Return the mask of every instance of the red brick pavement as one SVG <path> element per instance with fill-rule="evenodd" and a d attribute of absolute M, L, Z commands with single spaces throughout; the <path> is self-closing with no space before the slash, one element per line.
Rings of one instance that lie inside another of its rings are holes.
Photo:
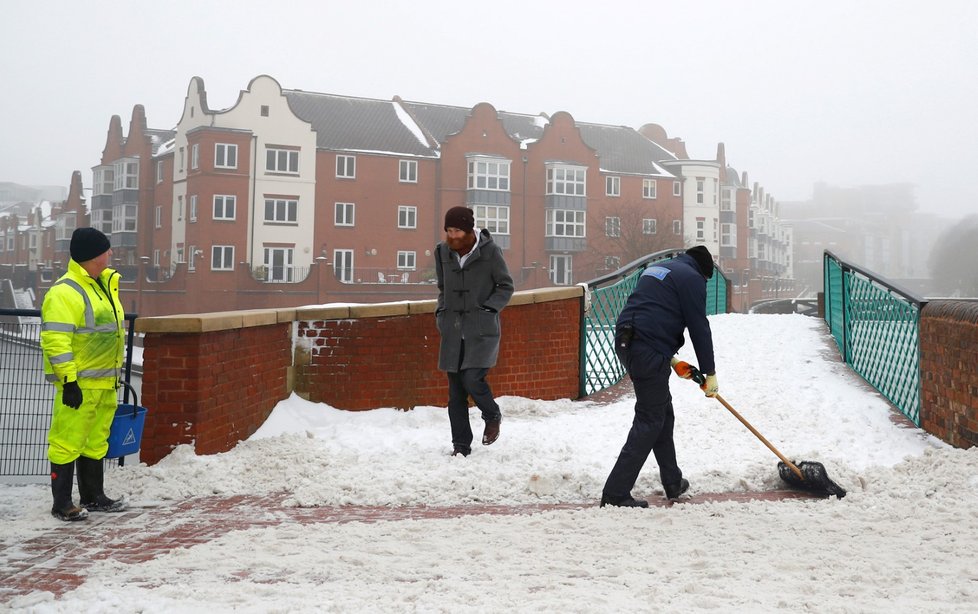
<path fill-rule="evenodd" d="M 561 503 L 557 504 L 426 506 L 379 507 L 373 506 L 312 507 L 300 508 L 283 506 L 287 493 L 265 496 L 204 497 L 156 507 L 137 507 L 115 514 L 92 514 L 87 521 L 60 524 L 41 535 L 19 541 L 7 539 L 0 547 L 0 606 L 14 597 L 37 591 L 47 591 L 59 596 L 81 585 L 91 562 L 110 558 L 123 563 L 141 563 L 173 550 L 205 543 L 233 531 L 295 523 L 303 524 L 390 521 L 394 520 L 448 518 L 482 514 L 499 515 L 530 514 L 553 510 L 571 510 L 595 507 L 596 503 Z M 726 501 L 773 500 L 809 498 L 812 494 L 796 491 L 777 491 L 705 494 L 688 499 L 686 504 Z M 649 500 L 650 505 L 664 507 L 674 504 L 657 497 Z"/>

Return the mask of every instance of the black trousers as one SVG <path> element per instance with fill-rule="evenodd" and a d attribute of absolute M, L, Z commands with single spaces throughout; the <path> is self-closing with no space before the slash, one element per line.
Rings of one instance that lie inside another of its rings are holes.
<path fill-rule="evenodd" d="M 467 452 L 471 450 L 473 435 L 469 420 L 469 409 L 468 400 L 470 396 L 480 410 L 484 421 L 496 421 L 501 419 L 501 412 L 498 405 L 495 401 L 490 387 L 485 379 L 489 371 L 489 368 L 471 368 L 447 373 L 449 392 L 448 411 L 451 427 L 453 445 Z M 464 340 L 459 363 L 460 366 L 464 357 Z"/>
<path fill-rule="evenodd" d="M 628 359 L 629 371 L 636 395 L 635 414 L 625 443 L 603 489 L 603 494 L 613 501 L 628 497 L 650 453 L 654 455 L 659 468 L 661 483 L 669 485 L 679 483 L 683 475 L 677 463 L 673 434 L 675 418 L 668 381 L 671 371 L 668 359 L 636 345 L 631 348 Z"/>

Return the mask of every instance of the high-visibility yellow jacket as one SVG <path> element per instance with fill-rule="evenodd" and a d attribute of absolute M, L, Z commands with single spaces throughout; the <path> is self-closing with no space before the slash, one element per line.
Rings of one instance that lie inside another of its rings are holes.
<path fill-rule="evenodd" d="M 46 379 L 59 385 L 77 380 L 81 387 L 108 389 L 117 387 L 124 356 L 124 310 L 119 298 L 119 272 L 106 267 L 97 279 L 93 278 L 74 260 L 69 260 L 68 270 L 49 290 L 45 296 L 41 311 L 42 323 L 40 335 Z"/>

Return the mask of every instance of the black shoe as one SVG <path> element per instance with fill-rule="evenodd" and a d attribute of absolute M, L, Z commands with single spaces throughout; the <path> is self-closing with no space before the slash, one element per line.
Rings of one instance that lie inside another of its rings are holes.
<path fill-rule="evenodd" d="M 689 483 L 687 479 L 682 479 L 678 484 L 664 485 L 663 486 L 666 498 L 670 500 L 675 500 L 685 493 L 686 493 L 689 488 Z"/>
<path fill-rule="evenodd" d="M 471 453 L 471 449 L 465 448 L 461 446 L 455 445 L 451 456 L 456 456 L 460 455 L 466 457 Z"/>
<path fill-rule="evenodd" d="M 79 521 L 87 519 L 89 514 L 88 511 L 77 506 L 72 505 L 71 507 L 62 509 L 52 508 L 51 512 L 52 516 L 60 520 L 68 522 L 73 521 Z"/>
<path fill-rule="evenodd" d="M 493 421 L 487 421 L 485 424 L 484 432 L 482 440 L 482 444 L 487 446 L 492 444 L 498 439 L 500 432 L 501 418 Z"/>
<path fill-rule="evenodd" d="M 90 512 L 104 512 L 111 513 L 124 511 L 129 507 L 124 498 L 116 499 L 111 499 L 104 495 L 100 495 L 93 502 L 80 502 L 80 506 Z"/>
<path fill-rule="evenodd" d="M 617 507 L 624 507 L 647 508 L 649 504 L 644 500 L 637 500 L 630 496 L 630 495 L 623 498 L 614 500 L 603 494 L 601 500 L 600 507 L 603 507 L 607 505 Z"/>

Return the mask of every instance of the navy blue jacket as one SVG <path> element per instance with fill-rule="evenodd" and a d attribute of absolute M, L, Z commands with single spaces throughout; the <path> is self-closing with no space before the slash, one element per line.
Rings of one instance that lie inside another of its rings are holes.
<path fill-rule="evenodd" d="M 697 358 L 699 369 L 706 374 L 715 373 L 715 365 L 711 330 L 706 314 L 706 281 L 693 258 L 685 253 L 673 259 L 651 265 L 642 273 L 634 290 L 628 298 L 618 320 L 618 325 L 631 324 L 634 330 L 633 342 L 646 344 L 668 360 L 684 345 L 684 329 L 688 328 Z"/>

